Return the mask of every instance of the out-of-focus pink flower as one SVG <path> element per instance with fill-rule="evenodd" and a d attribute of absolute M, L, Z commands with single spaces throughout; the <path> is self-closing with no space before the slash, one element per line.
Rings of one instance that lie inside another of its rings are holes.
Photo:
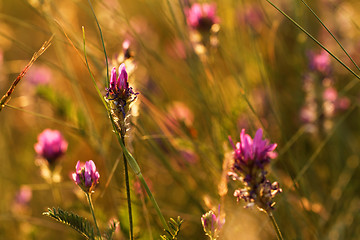
<path fill-rule="evenodd" d="M 181 152 L 180 153 L 182 157 L 182 159 L 186 160 L 186 162 L 190 163 L 188 164 L 193 164 L 197 162 L 198 160 L 198 156 L 191 150 L 187 149 L 183 149 L 179 151 Z"/>
<path fill-rule="evenodd" d="M 21 188 L 17 191 L 12 204 L 11 210 L 16 214 L 22 214 L 26 213 L 30 210 L 29 205 L 30 202 L 32 198 L 32 190 L 30 187 L 26 186 L 21 186 Z"/>
<path fill-rule="evenodd" d="M 316 106 L 309 105 L 301 108 L 300 113 L 300 120 L 304 123 L 311 123 L 315 122 L 317 117 Z"/>
<path fill-rule="evenodd" d="M 38 85 L 44 85 L 49 83 L 52 78 L 52 74 L 51 69 L 45 66 L 39 65 L 33 65 L 25 76 L 28 82 L 35 86 Z"/>
<path fill-rule="evenodd" d="M 168 114 L 171 120 L 175 122 L 176 123 L 177 122 L 184 123 L 187 127 L 191 127 L 193 125 L 194 117 L 193 113 L 192 112 L 185 104 L 181 102 L 175 101 L 168 109 Z"/>
<path fill-rule="evenodd" d="M 66 152 L 68 145 L 68 144 L 61 134 L 58 130 L 45 129 L 43 132 L 38 135 L 38 141 L 34 146 L 34 148 L 37 154 L 45 159 L 51 164 L 53 163 L 61 156 Z"/>
<path fill-rule="evenodd" d="M 342 97 L 338 99 L 335 103 L 336 110 L 337 109 L 343 111 L 349 108 L 350 107 L 350 103 L 351 103 L 349 98 L 345 97 Z"/>
<path fill-rule="evenodd" d="M 15 197 L 15 204 L 21 205 L 23 206 L 29 203 L 32 197 L 32 192 L 31 188 L 26 186 L 22 186 L 18 192 L 17 193 Z"/>
<path fill-rule="evenodd" d="M 76 167 L 76 172 L 72 174 L 72 177 L 75 183 L 86 193 L 92 193 L 94 189 L 99 182 L 100 175 L 98 171 L 97 172 L 95 164 L 92 160 L 88 160 L 90 161 L 85 162 L 85 164 L 78 161 Z"/>
<path fill-rule="evenodd" d="M 329 87 L 325 89 L 323 93 L 323 98 L 325 101 L 334 102 L 338 99 L 338 93 L 336 89 L 332 87 Z"/>
<path fill-rule="evenodd" d="M 331 61 L 329 54 L 324 50 L 321 51 L 321 52 L 317 54 L 313 52 L 310 52 L 309 54 L 309 58 L 310 62 L 309 65 L 311 70 L 317 71 L 321 73 L 326 75 L 330 73 L 331 67 L 330 65 Z"/>
<path fill-rule="evenodd" d="M 177 59 L 185 59 L 186 57 L 186 49 L 184 43 L 184 42 L 179 39 L 176 39 L 172 42 L 168 43 L 165 47 L 166 51 L 170 57 Z"/>
<path fill-rule="evenodd" d="M 269 163 L 271 158 L 272 159 L 278 155 L 274 151 L 277 145 L 276 143 L 270 145 L 268 140 L 262 140 L 263 132 L 261 128 L 256 131 L 254 139 L 253 139 L 247 134 L 245 134 L 245 129 L 242 129 L 240 136 L 240 142 L 237 142 L 235 146 L 230 136 L 229 138 L 231 144 L 232 144 L 234 151 L 234 161 L 235 159 L 234 167 L 240 171 L 246 167 L 253 166 L 255 165 L 260 168 L 264 168 L 265 165 Z"/>
<path fill-rule="evenodd" d="M 189 26 L 195 29 L 202 30 L 210 30 L 211 26 L 214 24 L 219 22 L 219 18 L 216 15 L 216 4 L 214 3 L 210 4 L 206 3 L 202 4 L 196 3 L 189 8 L 185 9 L 185 13 L 187 18 L 187 22 Z"/>
<path fill-rule="evenodd" d="M 241 24 L 245 25 L 249 25 L 252 29 L 258 32 L 260 32 L 264 22 L 264 14 L 260 7 L 259 6 L 254 4 L 255 5 L 251 5 L 243 7 L 242 8 L 239 12 L 238 18 L 240 23 Z"/>
<path fill-rule="evenodd" d="M 331 103 L 334 104 L 334 111 L 342 111 L 348 109 L 350 105 L 350 100 L 346 97 L 340 97 L 338 96 L 338 92 L 335 88 L 331 87 L 329 87 L 325 89 L 323 93 L 323 100 Z"/>

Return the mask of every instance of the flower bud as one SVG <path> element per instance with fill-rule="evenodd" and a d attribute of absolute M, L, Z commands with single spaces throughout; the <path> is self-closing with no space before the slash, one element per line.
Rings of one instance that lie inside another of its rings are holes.
<path fill-rule="evenodd" d="M 218 236 L 218 234 L 224 223 L 224 222 L 221 218 L 216 216 L 214 212 L 211 210 L 203 215 L 202 214 L 201 221 L 205 232 L 210 238 L 211 239 L 216 239 Z"/>
<path fill-rule="evenodd" d="M 86 193 L 92 193 L 94 189 L 99 182 L 100 175 L 96 169 L 95 163 L 91 160 L 87 161 L 85 164 L 78 161 L 76 167 L 76 172 L 72 174 L 72 177 L 75 183 Z"/>

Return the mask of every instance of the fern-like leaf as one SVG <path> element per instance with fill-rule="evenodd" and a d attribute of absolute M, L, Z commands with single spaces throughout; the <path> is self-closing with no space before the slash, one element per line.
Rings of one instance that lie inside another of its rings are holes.
<path fill-rule="evenodd" d="M 177 237 L 180 231 L 181 224 L 183 223 L 183 219 L 182 219 L 178 216 L 177 220 L 175 220 L 172 218 L 171 217 L 169 222 L 168 222 L 171 229 L 169 230 L 164 230 L 166 234 L 160 236 L 162 240 L 177 240 Z"/>
<path fill-rule="evenodd" d="M 119 224 L 120 223 L 116 220 L 112 220 L 110 223 L 109 227 L 105 230 L 104 234 L 104 238 L 107 240 L 111 240 L 114 233 Z"/>
<path fill-rule="evenodd" d="M 94 230 L 94 229 L 91 223 L 86 219 L 73 213 L 65 211 L 59 208 L 54 208 L 52 209 L 48 208 L 48 211 L 43 213 L 43 215 L 45 215 L 54 219 L 71 227 L 77 231 L 81 234 L 87 239 L 93 240 L 95 239 Z"/>

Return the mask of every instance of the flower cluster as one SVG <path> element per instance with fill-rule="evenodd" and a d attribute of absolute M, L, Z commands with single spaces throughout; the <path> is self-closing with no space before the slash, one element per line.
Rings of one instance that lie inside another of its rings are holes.
<path fill-rule="evenodd" d="M 76 172 L 72 174 L 72 177 L 75 183 L 86 193 L 92 193 L 96 186 L 99 182 L 100 175 L 98 171 L 97 172 L 95 164 L 92 160 L 88 160 L 90 161 L 85 162 L 85 164 L 78 161 L 76 167 Z"/>
<path fill-rule="evenodd" d="M 60 132 L 56 130 L 46 129 L 43 132 L 38 135 L 38 141 L 34 146 L 34 148 L 37 154 L 41 157 L 47 160 L 49 164 L 54 164 L 59 157 L 63 155 L 66 151 L 68 146 L 68 144 L 65 140 Z"/>
<path fill-rule="evenodd" d="M 302 108 L 300 110 L 300 119 L 305 126 L 307 131 L 316 134 L 321 134 L 331 129 L 334 123 L 333 118 L 339 113 L 349 108 L 350 104 L 349 98 L 342 96 L 338 96 L 338 92 L 335 87 L 335 79 L 333 78 L 330 55 L 324 50 L 320 51 L 322 52 L 316 53 L 312 51 L 308 52 L 309 60 L 309 69 L 304 76 L 303 87 L 305 95 L 305 101 Z"/>
<path fill-rule="evenodd" d="M 211 209 L 210 211 L 202 215 L 201 220 L 203 228 L 206 234 L 207 235 L 208 235 L 211 240 L 214 240 L 218 238 L 219 234 L 220 231 L 225 222 L 224 218 L 219 217 L 221 216 L 216 216 L 214 212 Z"/>
<path fill-rule="evenodd" d="M 277 145 L 278 144 L 270 144 L 268 140 L 263 140 L 263 133 L 262 129 L 258 129 L 253 140 L 248 134 L 245 134 L 245 129 L 242 129 L 240 136 L 240 142 L 234 144 L 231 138 L 229 137 L 230 142 L 234 150 L 233 157 L 234 161 L 232 165 L 232 171 L 228 174 L 235 180 L 239 180 L 244 184 L 244 188 L 235 191 L 234 195 L 238 200 L 242 199 L 246 201 L 248 207 L 255 205 L 260 209 L 267 211 L 272 210 L 275 203 L 272 200 L 277 193 L 282 191 L 277 182 L 271 183 L 266 177 L 267 172 L 265 171 L 265 167 L 269 164 L 271 159 L 275 158 L 277 155 L 274 151 Z"/>
<path fill-rule="evenodd" d="M 213 4 L 204 3 L 204 4 L 195 3 L 189 8 L 185 9 L 185 13 L 187 18 L 187 22 L 190 27 L 201 31 L 209 31 L 213 24 L 218 23 L 219 21 L 218 17 L 216 15 L 216 6 L 213 2 Z"/>
<path fill-rule="evenodd" d="M 114 120 L 118 127 L 121 131 L 122 136 L 124 136 L 126 131 L 126 120 L 129 114 L 130 104 L 136 100 L 138 94 L 133 91 L 132 87 L 129 86 L 128 79 L 128 75 L 124 63 L 119 66 L 119 75 L 118 78 L 115 66 L 111 72 L 109 87 L 107 90 L 106 99 L 110 106 L 111 113 Z"/>

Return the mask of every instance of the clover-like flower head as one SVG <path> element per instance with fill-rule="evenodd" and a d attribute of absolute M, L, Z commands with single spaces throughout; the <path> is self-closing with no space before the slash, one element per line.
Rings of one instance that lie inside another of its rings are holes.
<path fill-rule="evenodd" d="M 190 27 L 195 29 L 202 30 L 210 30 L 211 26 L 214 24 L 219 22 L 219 19 L 216 14 L 216 4 L 214 3 L 210 4 L 206 3 L 202 4 L 196 3 L 191 6 L 191 8 L 185 9 L 185 13 L 187 18 L 187 22 Z"/>
<path fill-rule="evenodd" d="M 67 149 L 68 145 L 68 144 L 60 132 L 56 130 L 46 129 L 38 135 L 38 141 L 34 146 L 34 148 L 37 154 L 41 157 L 45 159 L 51 164 L 55 163 L 57 159 L 65 153 Z"/>
<path fill-rule="evenodd" d="M 86 193 L 92 193 L 94 189 L 99 182 L 100 175 L 98 171 L 97 172 L 95 164 L 92 160 L 88 160 L 90 161 L 85 162 L 85 164 L 78 161 L 76 167 L 76 172 L 72 174 L 72 177 L 75 183 Z"/>

